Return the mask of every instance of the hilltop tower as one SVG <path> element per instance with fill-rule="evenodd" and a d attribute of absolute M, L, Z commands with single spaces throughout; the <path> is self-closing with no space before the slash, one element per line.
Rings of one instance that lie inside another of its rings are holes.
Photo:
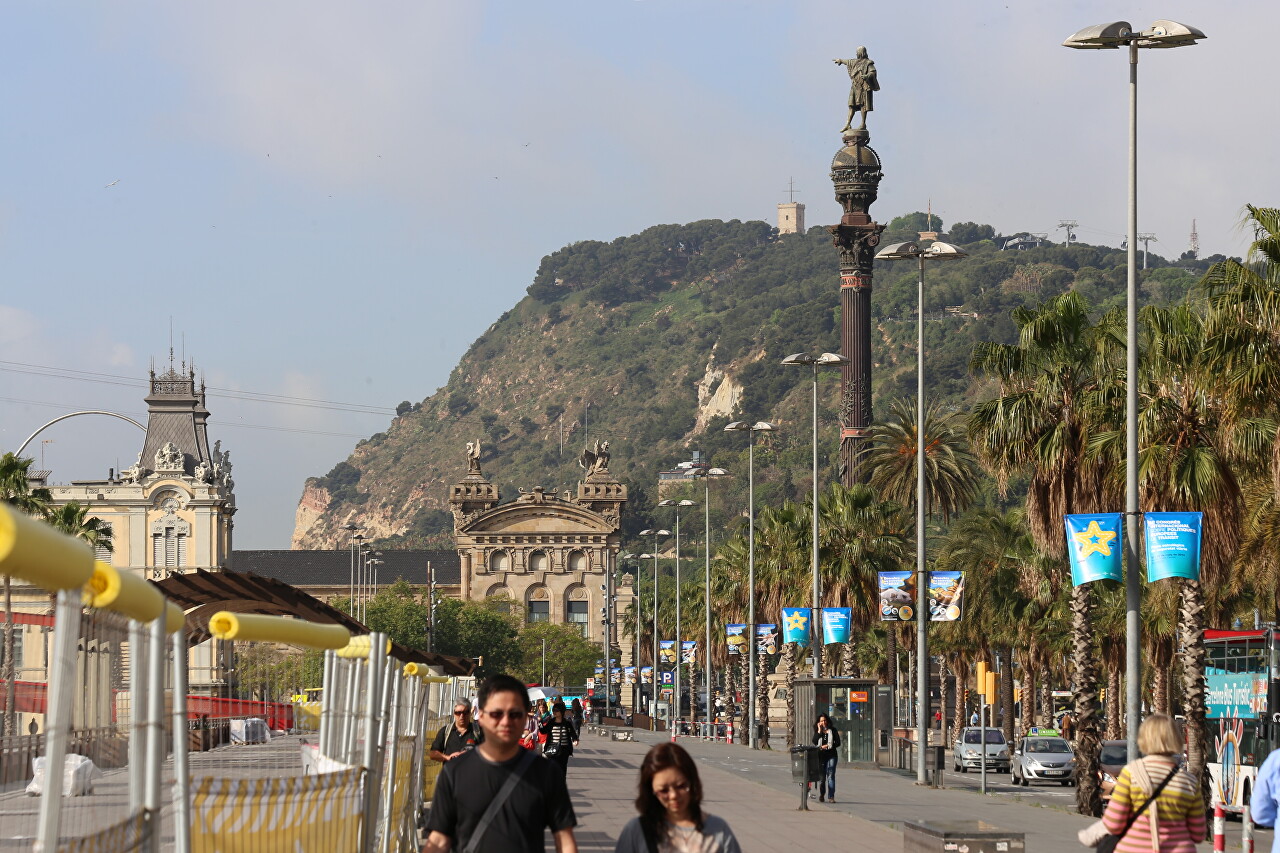
<path fill-rule="evenodd" d="M 805 204 L 796 202 L 778 203 L 778 222 L 777 226 L 779 234 L 805 233 Z"/>

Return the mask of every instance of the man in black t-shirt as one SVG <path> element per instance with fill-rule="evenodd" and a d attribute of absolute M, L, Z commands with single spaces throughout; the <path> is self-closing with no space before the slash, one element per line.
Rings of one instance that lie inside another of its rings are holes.
<path fill-rule="evenodd" d="M 431 759 L 443 763 L 459 756 L 472 749 L 483 741 L 483 733 L 471 718 L 471 705 L 464 701 L 456 702 L 453 712 L 453 720 L 438 731 L 429 753 Z"/>
<path fill-rule="evenodd" d="M 500 805 L 475 845 L 475 853 L 543 853 L 545 828 L 551 830 L 558 853 L 578 853 L 573 828 L 577 823 L 561 768 L 541 756 L 522 749 L 519 744 L 531 708 L 526 688 L 513 677 L 501 675 L 488 678 L 479 688 L 480 724 L 485 738 L 477 747 L 445 763 L 437 782 L 427 826 L 428 836 L 424 850 L 430 853 L 463 853 L 489 809 L 513 774 L 521 774 L 509 795 Z"/>

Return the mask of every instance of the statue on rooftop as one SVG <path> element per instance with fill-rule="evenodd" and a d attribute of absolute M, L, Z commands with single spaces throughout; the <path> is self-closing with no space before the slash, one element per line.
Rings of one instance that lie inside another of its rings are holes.
<path fill-rule="evenodd" d="M 481 443 L 478 441 L 470 441 L 466 443 L 466 454 L 468 462 L 468 466 L 467 475 L 482 475 L 479 463 L 481 451 Z"/>

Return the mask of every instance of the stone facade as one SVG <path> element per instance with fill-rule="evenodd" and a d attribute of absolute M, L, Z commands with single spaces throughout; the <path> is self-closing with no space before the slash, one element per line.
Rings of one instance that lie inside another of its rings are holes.
<path fill-rule="evenodd" d="M 805 233 L 805 204 L 796 202 L 778 203 L 778 222 L 777 226 L 779 234 Z"/>

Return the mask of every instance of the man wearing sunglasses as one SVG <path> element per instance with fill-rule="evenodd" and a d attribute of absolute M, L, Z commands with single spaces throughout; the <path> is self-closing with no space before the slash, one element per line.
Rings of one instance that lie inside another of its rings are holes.
<path fill-rule="evenodd" d="M 452 722 L 445 725 L 438 731 L 429 753 L 431 759 L 443 763 L 458 757 L 474 748 L 483 741 L 483 732 L 471 718 L 471 705 L 463 700 L 455 704 Z"/>
<path fill-rule="evenodd" d="M 577 823 L 561 767 L 531 750 L 521 749 L 520 742 L 531 707 L 526 687 L 511 676 L 497 675 L 484 680 L 479 689 L 479 722 L 484 737 L 476 748 L 446 762 L 438 779 L 427 825 L 428 836 L 424 850 L 430 853 L 521 853 L 543 853 L 545 829 L 551 829 L 558 853 L 578 853 L 573 828 Z"/>

